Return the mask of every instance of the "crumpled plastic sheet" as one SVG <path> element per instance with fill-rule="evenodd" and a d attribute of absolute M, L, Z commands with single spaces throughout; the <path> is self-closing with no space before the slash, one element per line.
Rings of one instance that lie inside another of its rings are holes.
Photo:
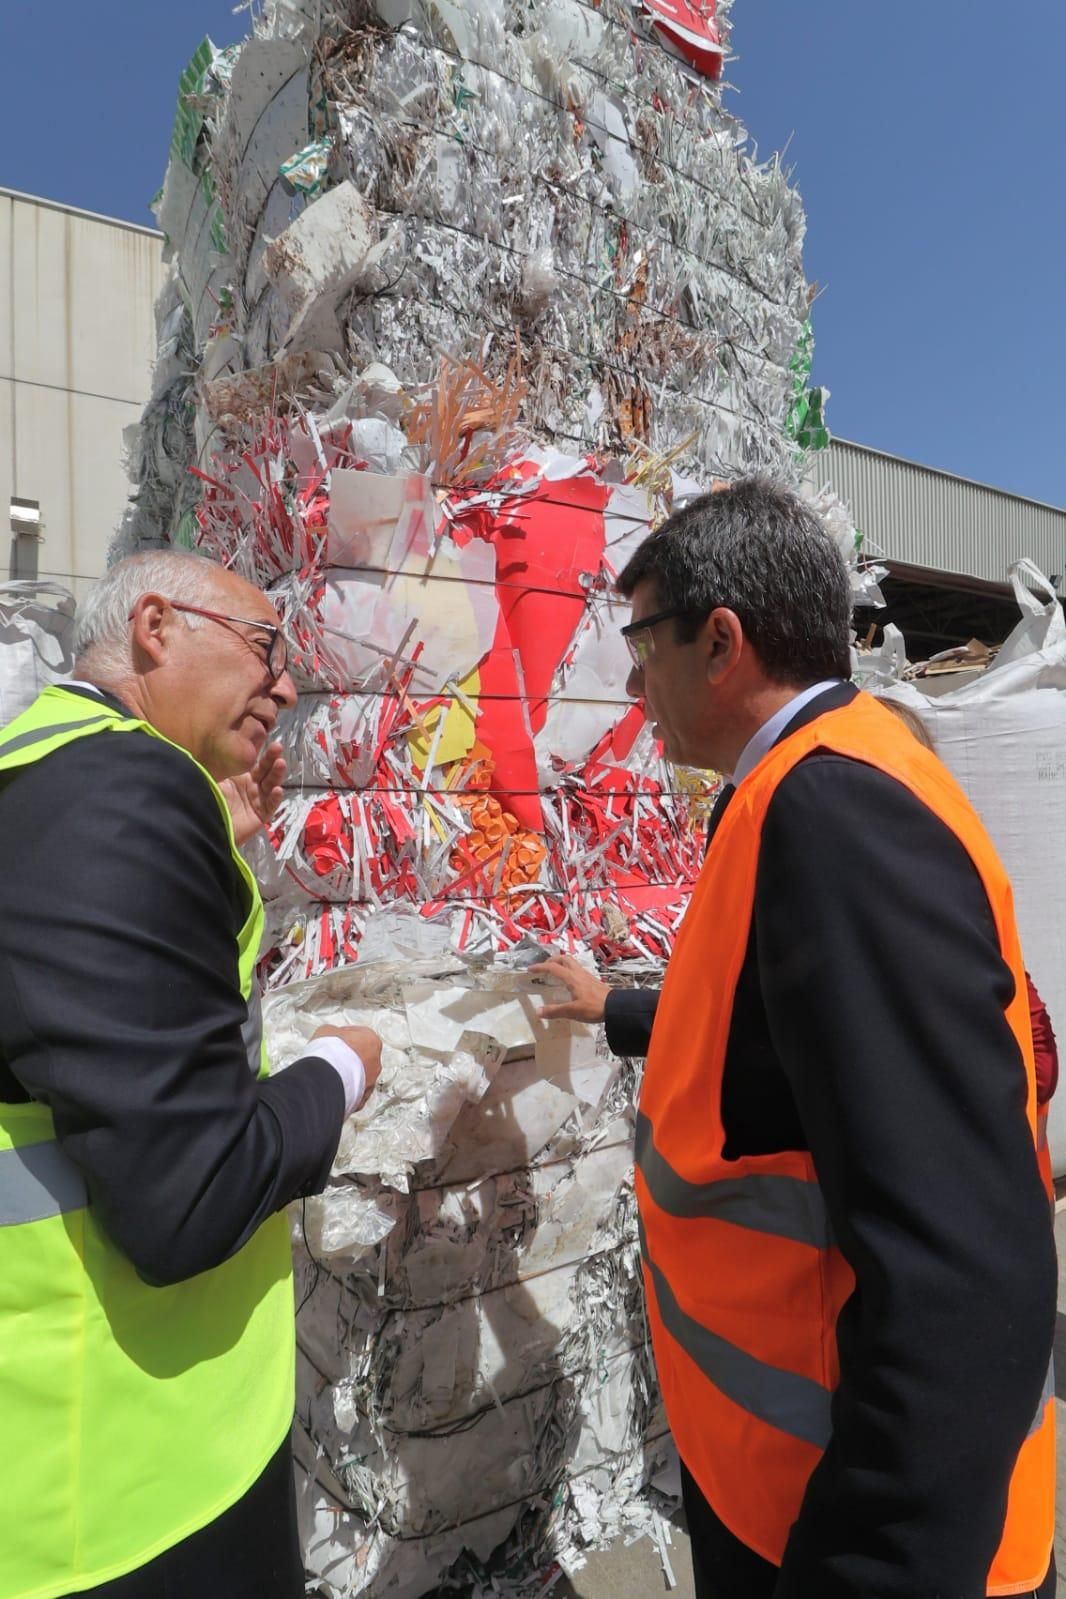
<path fill-rule="evenodd" d="M 267 996 L 263 1004 L 272 1057 L 279 1065 L 312 1051 L 315 1026 L 372 1026 L 383 1039 L 381 1079 L 366 1106 L 346 1121 L 334 1164 L 334 1177 L 369 1180 L 407 1194 L 415 1167 L 445 1183 L 463 1179 L 472 1165 L 475 1174 L 510 1169 L 561 1146 L 572 1151 L 591 1127 L 619 1075 L 617 1064 L 599 1053 L 591 1030 L 578 1024 L 544 1021 L 538 1010 L 552 989 L 530 971 L 475 970 L 452 958 L 442 961 L 366 962 L 307 983 L 293 983 Z"/>

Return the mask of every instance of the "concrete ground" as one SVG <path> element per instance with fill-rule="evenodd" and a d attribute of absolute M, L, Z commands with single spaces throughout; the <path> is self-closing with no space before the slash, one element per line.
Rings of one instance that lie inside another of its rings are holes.
<path fill-rule="evenodd" d="M 619 1544 L 601 1553 L 590 1554 L 586 1565 L 571 1580 L 562 1579 L 552 1588 L 550 1599 L 658 1599 L 662 1595 L 671 1594 L 674 1599 L 695 1599 L 688 1540 L 682 1514 L 669 1523 L 671 1542 L 667 1552 L 677 1586 L 669 1589 L 657 1548 L 649 1538 L 643 1538 L 629 1547 Z"/>
<path fill-rule="evenodd" d="M 668 1552 L 677 1586 L 669 1590 L 657 1550 L 650 1540 L 643 1539 L 628 1548 L 619 1544 L 604 1552 L 590 1556 L 587 1564 L 571 1581 L 561 1580 L 552 1589 L 552 1599 L 655 1599 L 672 1592 L 674 1599 L 695 1599 L 684 1518 L 680 1515 L 670 1526 L 672 1545 Z M 1059 1479 L 1056 1550 L 1059 1575 L 1057 1599 L 1066 1599 L 1066 1209 L 1066 1207 L 1066 1198 L 1057 1205 L 1056 1232 L 1060 1261 L 1056 1347 Z"/>

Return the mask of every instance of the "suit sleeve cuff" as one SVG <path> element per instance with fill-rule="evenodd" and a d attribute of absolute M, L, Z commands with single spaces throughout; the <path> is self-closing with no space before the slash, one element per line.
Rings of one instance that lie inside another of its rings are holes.
<path fill-rule="evenodd" d="M 605 1032 L 608 1048 L 616 1055 L 638 1057 L 646 1055 L 659 996 L 657 990 L 638 988 L 613 988 L 606 999 L 604 1013 Z"/>
<path fill-rule="evenodd" d="M 327 1036 L 312 1039 L 307 1055 L 327 1062 L 340 1076 L 345 1092 L 345 1117 L 350 1116 L 363 1099 L 366 1087 L 365 1070 L 360 1055 L 339 1037 Z"/>

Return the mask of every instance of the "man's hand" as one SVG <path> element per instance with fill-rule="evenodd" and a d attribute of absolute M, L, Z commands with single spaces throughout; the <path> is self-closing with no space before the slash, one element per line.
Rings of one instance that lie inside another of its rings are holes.
<path fill-rule="evenodd" d="M 538 977 L 552 978 L 567 988 L 572 997 L 570 1001 L 542 1006 L 539 1015 L 548 1020 L 557 1019 L 593 1023 L 603 1022 L 607 996 L 610 992 L 610 985 L 602 982 L 569 954 L 555 954 L 531 968 L 532 974 Z"/>
<path fill-rule="evenodd" d="M 287 769 L 280 742 L 272 741 L 265 746 L 251 772 L 224 780 L 219 785 L 231 814 L 236 844 L 240 847 L 272 820 L 283 798 L 283 782 Z"/>
<path fill-rule="evenodd" d="M 378 1034 L 370 1028 L 361 1026 L 343 1027 L 324 1025 L 316 1029 L 312 1037 L 338 1037 L 358 1054 L 363 1065 L 366 1085 L 364 1093 L 355 1110 L 361 1109 L 366 1103 L 380 1076 L 382 1067 L 381 1055 L 382 1043 Z"/>

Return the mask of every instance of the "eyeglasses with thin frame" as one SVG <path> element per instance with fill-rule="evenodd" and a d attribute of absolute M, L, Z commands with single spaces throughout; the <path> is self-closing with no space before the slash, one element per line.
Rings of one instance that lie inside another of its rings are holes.
<path fill-rule="evenodd" d="M 167 602 L 173 610 L 198 615 L 225 625 L 234 624 L 253 628 L 269 636 L 264 661 L 273 683 L 278 681 L 288 666 L 288 646 L 284 633 L 279 626 L 257 619 L 239 618 L 188 604 L 169 600 Z M 237 634 L 253 651 L 265 641 L 249 639 L 243 634 Z"/>
<path fill-rule="evenodd" d="M 690 614 L 684 607 L 672 607 L 623 626 L 620 631 L 635 666 L 642 670 L 647 661 L 654 653 L 654 637 L 650 630 L 662 621 Z"/>

